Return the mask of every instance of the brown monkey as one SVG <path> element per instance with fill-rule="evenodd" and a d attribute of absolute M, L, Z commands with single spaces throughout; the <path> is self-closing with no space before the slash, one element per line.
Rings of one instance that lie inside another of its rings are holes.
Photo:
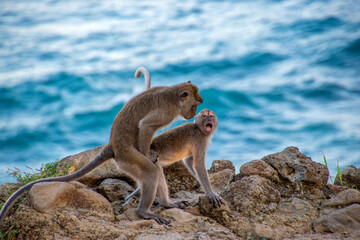
<path fill-rule="evenodd" d="M 112 125 L 109 143 L 105 147 L 93 160 L 78 171 L 65 176 L 43 179 L 30 183 L 21 188 L 10 197 L 3 207 L 0 213 L 0 223 L 3 221 L 7 212 L 14 203 L 16 199 L 31 189 L 33 185 L 40 182 L 69 181 L 75 180 L 81 177 L 109 159 L 114 158 L 121 169 L 123 170 L 136 180 L 141 191 L 141 197 L 138 207 L 136 211 L 139 216 L 146 219 L 153 219 L 160 224 L 168 224 L 169 221 L 157 215 L 153 214 L 149 210 L 155 198 L 159 175 L 158 167 L 147 157 L 150 156 L 150 146 L 153 136 L 158 129 L 171 123 L 179 115 L 189 120 L 195 116 L 197 107 L 202 101 L 197 87 L 189 82 L 166 87 L 154 87 L 137 95 L 127 102 L 117 115 Z"/>
<path fill-rule="evenodd" d="M 207 146 L 209 145 L 212 135 L 217 127 L 217 119 L 214 112 L 204 108 L 196 117 L 194 123 L 186 123 L 172 129 L 168 130 L 154 138 L 150 148 L 158 155 L 156 164 L 159 170 L 159 178 L 157 190 L 157 194 L 160 200 L 160 204 L 164 207 L 178 207 L 181 205 L 170 202 L 168 194 L 168 187 L 163 172 L 162 166 L 169 165 L 182 159 L 192 175 L 196 177 L 205 191 L 206 195 L 209 196 L 214 207 L 220 206 L 222 202 L 219 196 L 212 190 L 205 165 L 205 157 Z M 128 203 L 135 194 L 141 189 L 137 188 L 134 192 L 127 196 L 124 205 Z"/>

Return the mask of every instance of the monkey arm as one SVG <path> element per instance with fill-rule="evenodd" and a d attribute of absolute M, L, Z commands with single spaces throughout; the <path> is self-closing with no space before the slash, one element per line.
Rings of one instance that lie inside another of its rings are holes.
<path fill-rule="evenodd" d="M 193 156 L 189 156 L 183 159 L 183 160 L 186 166 L 192 175 L 196 178 L 198 178 L 193 166 Z"/>
<path fill-rule="evenodd" d="M 143 154 L 148 157 L 150 153 L 150 147 L 152 140 L 153 137 L 156 131 L 160 128 L 167 125 L 168 124 L 175 118 L 174 114 L 167 114 L 163 111 L 159 110 L 160 111 L 153 111 L 148 114 L 142 119 L 140 120 L 139 124 L 138 143 L 139 151 Z"/>
<path fill-rule="evenodd" d="M 220 207 L 222 203 L 221 199 L 217 194 L 213 192 L 205 165 L 205 154 L 206 150 L 207 149 L 203 148 L 196 151 L 195 152 L 193 156 L 194 156 L 193 165 L 194 166 L 197 177 L 201 185 L 204 189 L 206 194 L 210 199 L 212 203 L 213 207 L 219 206 Z"/>

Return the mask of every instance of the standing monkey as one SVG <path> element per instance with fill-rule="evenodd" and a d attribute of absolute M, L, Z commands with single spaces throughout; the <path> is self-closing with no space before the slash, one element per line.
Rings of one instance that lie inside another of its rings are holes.
<path fill-rule="evenodd" d="M 135 179 L 140 187 L 141 195 L 140 201 L 136 211 L 139 216 L 145 219 L 153 219 L 160 224 L 168 224 L 169 221 L 157 215 L 150 212 L 150 208 L 155 198 L 159 175 L 158 167 L 150 160 L 150 144 L 155 133 L 158 129 L 171 123 L 177 116 L 181 116 L 188 120 L 195 116 L 197 107 L 202 101 L 197 87 L 189 82 L 166 87 L 154 87 L 137 95 L 127 102 L 114 119 L 111 129 L 110 139 L 108 143 L 98 155 L 93 160 L 78 171 L 65 176 L 43 179 L 30 183 L 21 188 L 17 191 L 7 200 L 0 213 L 0 224 L 4 219 L 7 212 L 14 203 L 16 199 L 31 189 L 34 184 L 42 182 L 65 181 L 70 181 L 75 180 L 81 177 L 109 159 L 114 158 L 121 169 Z"/>
<path fill-rule="evenodd" d="M 212 135 L 217 127 L 217 119 L 214 112 L 204 108 L 196 117 L 194 123 L 186 123 L 172 129 L 168 130 L 154 138 L 151 147 L 151 151 L 155 151 L 158 156 L 156 164 L 158 167 L 159 173 L 159 177 L 157 190 L 157 194 L 160 200 L 160 204 L 164 207 L 179 207 L 179 205 L 170 201 L 168 193 L 168 188 L 162 167 L 184 159 L 183 160 L 185 164 L 193 176 L 197 178 L 204 190 L 206 194 L 210 199 L 214 207 L 222 205 L 222 201 L 218 195 L 212 190 L 205 164 L 205 157 L 208 144 L 209 145 Z M 133 196 L 139 192 L 140 188 L 138 188 L 126 198 L 126 204 L 130 201 Z"/>

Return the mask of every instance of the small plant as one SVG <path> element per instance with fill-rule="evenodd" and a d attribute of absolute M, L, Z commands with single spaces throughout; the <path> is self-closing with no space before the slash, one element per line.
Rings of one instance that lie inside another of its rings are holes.
<path fill-rule="evenodd" d="M 342 178 L 339 166 L 339 162 L 337 159 L 337 171 L 339 178 L 341 186 L 344 186 L 342 179 Z"/>
<path fill-rule="evenodd" d="M 16 230 L 14 230 L 8 234 L 3 234 L 0 230 L 0 239 L 6 239 L 10 240 L 14 239 L 15 236 L 18 235 L 18 231 Z"/>
<path fill-rule="evenodd" d="M 342 177 L 339 166 L 339 162 L 337 159 L 337 175 L 339 179 L 341 187 L 342 186 L 344 186 L 345 185 L 342 180 Z M 324 153 L 322 151 L 323 159 L 324 163 L 327 169 L 329 170 L 326 158 Z M 334 176 L 329 176 L 329 179 L 332 185 L 333 183 L 334 185 L 336 178 L 332 177 Z"/>
<path fill-rule="evenodd" d="M 56 161 L 48 163 L 42 165 L 40 169 L 34 169 L 28 166 L 24 166 L 32 171 L 31 172 L 31 173 L 23 171 L 22 171 L 18 168 L 14 167 L 15 170 L 8 168 L 7 173 L 11 175 L 17 179 L 17 182 L 22 183 L 20 184 L 25 185 L 36 180 L 43 178 L 53 177 L 67 175 L 67 174 L 72 172 L 75 170 L 75 166 L 68 166 L 68 164 L 65 164 L 65 167 L 63 171 L 59 172 L 56 171 L 57 167 L 59 163 L 59 160 L 56 160 Z"/>

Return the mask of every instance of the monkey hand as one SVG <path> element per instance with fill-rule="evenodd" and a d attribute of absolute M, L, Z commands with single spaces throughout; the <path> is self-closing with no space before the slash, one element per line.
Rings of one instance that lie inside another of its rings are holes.
<path fill-rule="evenodd" d="M 158 162 L 158 160 L 159 154 L 155 151 L 151 149 L 149 155 L 147 157 L 154 163 Z"/>
<path fill-rule="evenodd" d="M 223 205 L 223 202 L 220 197 L 220 196 L 215 193 L 211 192 L 212 193 L 207 194 L 211 201 L 213 207 L 216 208 L 221 206 L 222 203 Z"/>

